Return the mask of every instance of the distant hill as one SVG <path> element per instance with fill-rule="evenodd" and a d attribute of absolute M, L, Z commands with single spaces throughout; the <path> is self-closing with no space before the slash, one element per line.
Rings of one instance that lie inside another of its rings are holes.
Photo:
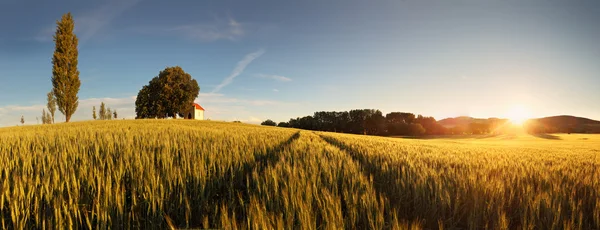
<path fill-rule="evenodd" d="M 530 130 L 538 132 L 555 133 L 600 133 L 600 121 L 594 120 L 588 118 L 578 117 L 566 115 L 559 115 L 561 116 L 556 116 L 533 119 L 529 120 L 526 125 Z"/>
<path fill-rule="evenodd" d="M 476 118 L 465 116 L 460 116 L 462 117 L 450 118 L 446 118 L 438 121 L 438 125 L 439 124 L 447 128 L 460 127 L 464 127 L 468 126 L 472 123 L 482 124 L 487 123 L 502 123 L 508 121 L 508 119 L 492 118 L 483 119 L 481 118 Z"/>
<path fill-rule="evenodd" d="M 529 132 L 536 133 L 600 133 L 600 121 L 594 120 L 587 118 L 565 115 L 561 115 L 559 116 L 554 116 L 541 118 L 531 119 L 526 122 L 525 127 Z M 446 128 L 467 127 L 472 126 L 472 124 L 501 124 L 507 122 L 509 119 L 491 118 L 484 119 L 480 118 L 476 118 L 465 116 L 443 119 L 438 121 L 438 123 Z"/>

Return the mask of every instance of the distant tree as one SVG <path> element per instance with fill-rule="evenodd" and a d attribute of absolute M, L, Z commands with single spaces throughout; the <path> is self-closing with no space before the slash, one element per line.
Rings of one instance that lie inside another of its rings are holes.
<path fill-rule="evenodd" d="M 56 98 L 53 91 L 50 91 L 47 95 L 47 106 L 49 113 L 50 114 L 52 123 L 56 122 L 55 121 L 56 102 Z"/>
<path fill-rule="evenodd" d="M 42 124 L 46 124 L 47 120 L 47 115 L 45 109 L 43 109 L 42 116 Z"/>
<path fill-rule="evenodd" d="M 39 126 L 39 117 L 36 116 L 36 122 Z"/>
<path fill-rule="evenodd" d="M 42 115 L 42 123 L 45 124 L 52 124 L 53 122 L 52 123 L 52 118 L 51 114 L 44 109 Z"/>
<path fill-rule="evenodd" d="M 349 123 L 350 129 L 350 133 L 359 134 L 365 134 L 376 135 L 380 134 L 385 127 L 385 121 L 380 111 L 372 109 L 359 109 L 357 110 L 351 110 L 349 113 L 350 118 Z"/>
<path fill-rule="evenodd" d="M 414 124 L 409 124 L 410 135 L 421 135 L 425 134 L 426 130 L 421 124 L 417 124 L 413 123 Z"/>
<path fill-rule="evenodd" d="M 275 126 L 278 124 L 273 121 L 269 119 L 264 121 L 260 124 L 262 125 L 269 126 Z"/>
<path fill-rule="evenodd" d="M 22 114 L 21 119 L 20 121 L 22 125 L 26 122 L 25 121 L 23 116 Z"/>
<path fill-rule="evenodd" d="M 371 135 L 384 135 L 385 133 L 385 125 L 386 121 L 384 116 L 383 118 L 382 112 L 378 110 L 368 110 L 368 116 L 365 122 L 365 126 L 364 129 L 366 130 L 366 134 Z"/>
<path fill-rule="evenodd" d="M 232 122 L 234 123 L 243 123 L 241 121 L 237 120 L 235 121 Z"/>
<path fill-rule="evenodd" d="M 348 124 L 350 120 L 349 113 L 346 111 L 342 111 L 344 112 L 335 112 L 335 126 L 334 124 L 335 129 L 334 132 L 349 132 L 348 129 Z"/>
<path fill-rule="evenodd" d="M 358 134 L 366 134 L 366 130 L 364 128 L 365 123 L 367 116 L 367 115 L 364 110 L 352 110 L 350 111 L 349 112 L 349 127 L 348 131 L 349 133 Z"/>
<path fill-rule="evenodd" d="M 71 117 L 75 112 L 78 106 L 78 94 L 80 86 L 79 72 L 77 67 L 78 63 L 78 40 L 74 32 L 74 21 L 70 13 L 63 15 L 61 20 L 57 22 L 57 28 L 54 37 L 55 45 L 55 49 L 52 61 L 53 66 L 52 75 L 53 93 L 56 99 L 56 103 L 60 112 L 64 114 L 66 118 L 66 122 L 70 121 Z"/>
<path fill-rule="evenodd" d="M 101 102 L 99 113 L 99 119 L 101 120 L 105 120 L 106 118 L 106 107 L 104 103 L 105 102 Z"/>
<path fill-rule="evenodd" d="M 176 115 L 183 117 L 184 113 L 198 96 L 200 89 L 196 80 L 194 79 L 179 66 L 168 67 L 162 71 L 140 90 L 136 99 L 136 118 L 160 118 L 177 117 Z"/>
<path fill-rule="evenodd" d="M 484 123 L 480 123 L 475 122 L 471 123 L 468 126 L 467 132 L 471 134 L 484 134 L 489 132 L 488 124 Z"/>
<path fill-rule="evenodd" d="M 439 135 L 445 133 L 444 129 L 445 129 L 442 125 L 438 124 L 434 117 L 425 117 L 421 115 L 418 115 L 414 122 L 422 125 L 422 127 L 426 130 L 425 134 L 430 135 Z"/>
<path fill-rule="evenodd" d="M 114 119 L 117 119 L 118 117 L 117 111 L 115 110 L 113 111 Z"/>
<path fill-rule="evenodd" d="M 315 117 L 309 116 L 304 116 L 306 117 L 299 118 L 297 121 L 298 127 L 302 129 L 313 130 L 318 130 L 319 126 L 316 119 L 313 118 Z"/>
<path fill-rule="evenodd" d="M 277 126 L 280 127 L 290 127 L 288 122 L 279 122 Z"/>
<path fill-rule="evenodd" d="M 104 117 L 106 120 L 111 120 L 112 116 L 111 112 L 112 113 L 110 108 L 107 108 Z"/>
<path fill-rule="evenodd" d="M 96 120 L 97 118 L 96 109 L 94 105 L 93 108 L 93 112 L 92 116 L 93 114 L 93 119 Z"/>
<path fill-rule="evenodd" d="M 158 113 L 163 111 L 155 111 L 160 109 L 158 105 L 158 100 L 153 98 L 152 100 L 151 97 L 156 97 L 155 93 L 150 93 L 154 90 L 151 90 L 150 85 L 156 85 L 159 83 L 155 83 L 154 84 L 152 80 L 149 85 L 143 86 L 141 90 L 138 93 L 135 103 L 136 109 L 135 107 L 136 113 L 136 119 L 149 118 L 156 118 Z"/>

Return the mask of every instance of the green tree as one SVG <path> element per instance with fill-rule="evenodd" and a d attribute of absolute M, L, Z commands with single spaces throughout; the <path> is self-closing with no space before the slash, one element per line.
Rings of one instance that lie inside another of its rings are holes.
<path fill-rule="evenodd" d="M 50 91 L 47 95 L 47 106 L 52 123 L 56 122 L 55 121 L 56 102 L 56 99 L 53 91 Z"/>
<path fill-rule="evenodd" d="M 269 119 L 264 121 L 260 124 L 262 125 L 269 126 L 275 126 L 278 124 L 273 121 Z"/>
<path fill-rule="evenodd" d="M 198 96 L 200 89 L 196 80 L 194 79 L 179 66 L 168 67 L 162 71 L 150 81 L 148 85 L 142 87 L 138 94 L 136 101 L 136 118 L 164 118 L 171 117 L 175 118 L 178 115 L 184 118 L 184 112 L 189 109 L 193 102 Z"/>
<path fill-rule="evenodd" d="M 110 108 L 107 108 L 104 117 L 106 120 L 111 120 L 112 117 L 111 110 Z"/>
<path fill-rule="evenodd" d="M 56 103 L 60 112 L 64 114 L 66 118 L 66 122 L 69 122 L 71 118 L 78 106 L 78 94 L 81 82 L 79 78 L 78 63 L 78 40 L 74 32 L 74 21 L 70 13 L 63 15 L 61 20 L 57 22 L 57 28 L 54 37 L 55 45 L 55 49 L 52 61 L 53 66 L 52 75 L 53 93 L 56 99 Z"/>
<path fill-rule="evenodd" d="M 94 105 L 93 107 L 93 114 L 92 115 L 94 120 L 98 119 L 97 118 L 96 109 Z"/>
<path fill-rule="evenodd" d="M 23 116 L 22 114 L 21 119 L 20 121 L 22 125 L 26 122 L 25 121 Z"/>
<path fill-rule="evenodd" d="M 102 101 L 101 103 L 99 112 L 99 116 L 100 120 L 105 120 L 106 111 L 106 107 L 104 103 Z"/>
<path fill-rule="evenodd" d="M 118 117 L 117 111 L 115 110 L 113 111 L 114 119 L 117 119 Z"/>
<path fill-rule="evenodd" d="M 47 124 L 47 116 L 48 116 L 45 109 L 43 109 L 42 116 L 42 124 Z"/>

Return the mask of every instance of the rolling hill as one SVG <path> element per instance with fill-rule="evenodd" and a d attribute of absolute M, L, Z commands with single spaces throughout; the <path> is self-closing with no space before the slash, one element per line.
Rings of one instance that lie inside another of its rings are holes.
<path fill-rule="evenodd" d="M 531 129 L 541 129 L 540 131 L 551 133 L 600 133 L 600 121 L 594 120 L 588 118 L 578 117 L 566 115 L 559 115 L 561 116 L 543 117 L 545 118 L 532 119 L 527 122 L 527 126 Z"/>
<path fill-rule="evenodd" d="M 555 116 L 532 119 L 528 120 L 525 124 L 525 128 L 530 132 L 541 133 L 600 133 L 600 121 L 594 120 L 587 118 L 565 115 L 561 115 L 559 116 Z M 501 124 L 509 121 L 508 119 L 494 118 L 490 118 L 484 119 L 465 116 L 443 119 L 438 121 L 439 124 L 447 128 L 462 127 L 468 127 L 472 124 Z"/>

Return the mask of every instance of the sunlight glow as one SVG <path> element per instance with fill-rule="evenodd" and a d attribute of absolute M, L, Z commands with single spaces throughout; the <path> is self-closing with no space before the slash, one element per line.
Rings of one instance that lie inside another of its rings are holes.
<path fill-rule="evenodd" d="M 529 110 L 526 106 L 522 105 L 515 105 L 508 110 L 507 115 L 506 115 L 512 124 L 517 125 L 523 125 L 523 123 L 527 120 L 531 118 L 531 114 Z"/>

